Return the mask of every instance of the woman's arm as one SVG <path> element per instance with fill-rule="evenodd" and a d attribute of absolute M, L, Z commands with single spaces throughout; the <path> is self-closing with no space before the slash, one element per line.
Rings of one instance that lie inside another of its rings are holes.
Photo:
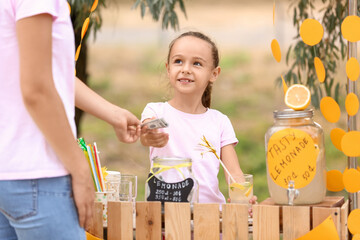
<path fill-rule="evenodd" d="M 88 165 L 83 153 L 77 144 L 66 115 L 64 107 L 55 87 L 52 76 L 52 16 L 48 14 L 41 14 L 19 20 L 16 24 L 16 28 L 19 46 L 20 66 L 20 85 L 24 103 L 29 113 L 61 161 L 72 177 L 72 183 L 75 201 L 79 216 L 79 222 L 81 226 L 86 226 L 92 215 L 92 206 L 94 198 L 94 189 Z"/>
<path fill-rule="evenodd" d="M 140 121 L 131 113 L 127 110 L 119 107 L 109 102 L 96 93 L 84 84 L 80 79 L 76 78 L 75 89 L 75 104 L 78 108 L 95 116 L 103 120 L 112 125 L 114 129 L 119 140 L 126 143 L 133 143 L 139 138 L 141 129 L 140 126 Z"/>

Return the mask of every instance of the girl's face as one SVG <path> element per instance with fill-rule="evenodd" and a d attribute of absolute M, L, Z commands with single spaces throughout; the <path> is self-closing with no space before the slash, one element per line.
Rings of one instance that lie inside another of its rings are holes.
<path fill-rule="evenodd" d="M 190 36 L 186 36 L 177 40 L 172 47 L 169 58 L 169 61 L 166 65 L 167 71 L 170 81 L 175 93 L 186 94 L 195 94 L 201 97 L 209 82 L 214 82 L 220 72 L 220 67 L 214 67 L 214 63 L 212 55 L 212 49 L 210 43 L 196 37 Z"/>

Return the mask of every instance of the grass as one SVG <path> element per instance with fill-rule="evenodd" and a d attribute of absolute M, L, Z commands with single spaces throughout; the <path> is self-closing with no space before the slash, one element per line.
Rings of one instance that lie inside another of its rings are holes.
<path fill-rule="evenodd" d="M 274 87 L 274 82 L 279 73 L 275 61 L 267 61 L 268 54 L 240 49 L 236 51 L 224 51 L 222 55 L 222 72 L 219 80 L 215 83 L 213 93 L 213 107 L 219 110 L 228 116 L 232 122 L 239 142 L 235 148 L 243 173 L 250 173 L 254 175 L 254 194 L 258 196 L 260 202 L 269 196 L 267 188 L 264 134 L 273 123 L 272 112 L 283 107 L 282 96 L 282 89 Z M 143 109 L 148 102 L 164 101 L 169 94 L 167 87 L 167 81 L 163 63 L 165 59 L 166 53 L 155 46 L 142 49 L 132 49 L 121 45 L 115 52 L 105 46 L 92 49 L 90 53 L 89 66 L 91 78 L 90 86 L 102 96 L 115 104 L 130 110 L 139 118 Z M 80 128 L 82 137 L 88 142 L 96 141 L 99 148 L 102 164 L 107 166 L 109 170 L 115 170 L 125 173 L 138 175 L 138 201 L 144 201 L 145 183 L 149 170 L 148 148 L 142 146 L 139 142 L 127 145 L 118 141 L 111 126 L 89 115 L 85 115 Z M 329 137 L 332 126 L 324 122 L 320 113 L 316 111 L 316 117 L 322 121 L 326 139 L 326 154 L 327 168 L 343 170 L 346 164 L 346 159 L 341 152 L 334 148 Z M 218 176 L 221 191 L 227 197 L 228 191 L 222 168 Z M 257 59 L 265 59 L 266 63 L 259 69 Z M 104 71 L 102 66 L 111 66 Z"/>

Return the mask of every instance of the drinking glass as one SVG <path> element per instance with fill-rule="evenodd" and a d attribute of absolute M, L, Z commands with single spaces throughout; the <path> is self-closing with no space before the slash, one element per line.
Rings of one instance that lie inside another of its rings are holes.
<path fill-rule="evenodd" d="M 231 203 L 236 203 L 249 204 L 249 200 L 253 197 L 253 175 L 249 174 L 245 174 L 241 175 L 233 175 L 233 180 L 229 175 L 229 195 Z"/>
<path fill-rule="evenodd" d="M 136 175 L 126 174 L 121 174 L 121 181 L 130 181 L 132 184 L 132 201 L 135 203 L 137 195 L 137 177 Z"/>
<path fill-rule="evenodd" d="M 132 182 L 130 181 L 121 180 L 119 187 L 119 201 L 125 201 L 132 202 Z"/>

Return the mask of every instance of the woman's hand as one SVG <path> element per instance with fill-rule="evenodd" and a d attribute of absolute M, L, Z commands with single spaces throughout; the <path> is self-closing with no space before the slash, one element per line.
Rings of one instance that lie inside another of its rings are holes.
<path fill-rule="evenodd" d="M 113 121 L 112 125 L 115 131 L 117 137 L 121 142 L 128 143 L 132 143 L 137 141 L 140 136 L 141 131 L 140 122 L 137 118 L 136 116 L 135 116 L 127 110 L 126 109 L 118 108 L 115 112 L 115 121 Z"/>

